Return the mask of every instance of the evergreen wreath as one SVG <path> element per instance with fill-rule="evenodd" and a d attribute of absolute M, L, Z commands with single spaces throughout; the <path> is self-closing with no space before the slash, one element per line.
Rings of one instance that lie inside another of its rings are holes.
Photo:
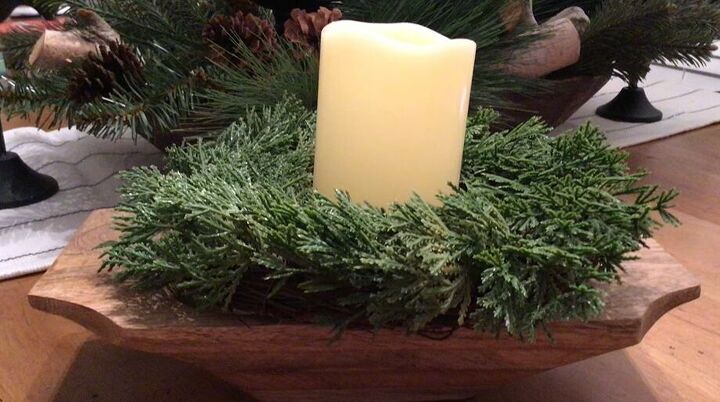
<path fill-rule="evenodd" d="M 467 326 L 480 330 L 531 338 L 550 321 L 592 318 L 603 309 L 602 296 L 594 284 L 617 280 L 620 267 L 661 222 L 677 222 L 667 210 L 676 193 L 638 184 L 645 174 L 628 172 L 626 153 L 609 148 L 599 130 L 587 125 L 559 138 L 547 137 L 548 128 L 536 118 L 509 131 L 493 133 L 490 128 L 498 114 L 483 108 L 469 118 L 461 183 L 454 194 L 441 196 L 443 206 L 435 207 L 418 198 L 383 209 L 353 203 L 347 194 L 339 193 L 337 200 L 329 200 L 312 189 L 315 115 L 295 100 L 254 110 L 213 140 L 169 150 L 167 172 L 151 167 L 126 171 L 115 226 L 122 236 L 104 246 L 104 269 L 117 269 L 117 277 L 144 289 L 170 289 L 179 299 L 199 307 L 221 307 L 241 313 L 286 320 L 332 323 L 339 332 L 350 324 L 383 328 L 402 327 L 411 332 Z"/>

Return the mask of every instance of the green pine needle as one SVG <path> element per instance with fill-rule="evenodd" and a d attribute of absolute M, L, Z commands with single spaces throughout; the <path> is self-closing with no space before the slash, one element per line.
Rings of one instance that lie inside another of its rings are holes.
<path fill-rule="evenodd" d="M 60 85 L 67 85 L 70 69 L 34 73 L 32 82 L 18 74 L 11 88 L 20 88 L 17 94 L 0 93 L 0 108 L 9 116 L 34 114 L 39 109 L 55 111 L 58 121 L 68 121 L 98 137 L 117 138 L 129 129 L 135 135 L 156 139 L 172 133 L 179 135 L 213 136 L 245 113 L 247 107 L 261 107 L 278 101 L 288 94 L 300 98 L 310 109 L 315 106 L 318 72 L 316 59 L 295 60 L 285 45 L 280 48 L 275 62 L 256 64 L 247 48 L 245 65 L 253 65 L 250 69 L 216 65 L 207 58 L 211 45 L 202 40 L 202 32 L 212 15 L 229 13 L 228 2 L 223 0 L 29 0 L 29 4 L 50 15 L 61 4 L 68 4 L 72 11 L 82 8 L 94 10 L 118 31 L 126 44 L 136 49 L 144 61 L 146 84 L 120 88 L 107 96 L 82 105 L 74 103 Z M 581 60 L 575 65 L 551 75 L 554 79 L 582 75 L 608 76 L 613 74 L 631 82 L 643 79 L 652 61 L 699 65 L 709 60 L 713 40 L 720 39 L 720 4 L 715 0 L 536 0 L 535 11 L 540 22 L 570 5 L 582 6 L 592 18 L 589 29 L 584 33 Z M 508 75 L 501 67 L 513 53 L 526 47 L 539 36 L 504 32 L 499 13 L 510 0 L 343 0 L 333 2 L 343 10 L 345 18 L 373 22 L 413 22 L 427 26 L 449 37 L 474 39 L 478 46 L 471 98 L 472 105 L 507 110 L 523 108 L 509 101 L 513 94 L 531 95 L 542 91 L 552 91 L 558 81 L 542 79 L 525 79 Z M 4 35 L 3 42 L 13 68 L 22 67 L 33 38 L 26 32 Z M 273 18 L 271 10 L 261 10 L 261 18 Z M 195 80 L 197 72 L 205 72 L 209 80 Z"/>
<path fill-rule="evenodd" d="M 714 49 L 713 42 L 720 38 L 720 7 L 717 2 L 705 0 L 604 0 L 595 14 L 589 28 L 582 36 L 581 62 L 568 70 L 574 74 L 613 74 L 631 83 L 636 83 L 644 78 L 649 71 L 651 62 L 661 62 L 697 66 L 701 66 L 708 62 Z"/>

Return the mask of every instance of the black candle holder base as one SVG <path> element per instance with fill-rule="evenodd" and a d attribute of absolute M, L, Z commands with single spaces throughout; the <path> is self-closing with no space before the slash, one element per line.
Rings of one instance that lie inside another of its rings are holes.
<path fill-rule="evenodd" d="M 660 121 L 663 117 L 663 113 L 651 104 L 642 88 L 628 86 L 622 89 L 618 95 L 613 100 L 597 109 L 596 114 L 607 119 L 624 122 L 633 122 L 650 123 Z"/>
<path fill-rule="evenodd" d="M 17 154 L 12 152 L 0 153 L 0 209 L 14 208 L 33 204 L 49 198 L 58 192 L 59 188 L 56 180 L 49 176 L 37 172 L 27 166 Z"/>

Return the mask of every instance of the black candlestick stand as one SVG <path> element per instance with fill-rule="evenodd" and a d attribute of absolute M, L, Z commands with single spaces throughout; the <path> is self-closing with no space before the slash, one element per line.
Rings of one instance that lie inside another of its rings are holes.
<path fill-rule="evenodd" d="M 14 208 L 32 204 L 42 201 L 57 193 L 59 188 L 57 182 L 52 177 L 38 173 L 26 165 L 19 156 L 15 153 L 7 151 L 2 128 L 2 123 L 0 120 L 0 209 Z"/>
<path fill-rule="evenodd" d="M 652 105 L 648 99 L 643 89 L 638 87 L 636 83 L 630 83 L 627 87 L 623 88 L 617 96 L 608 103 L 600 107 L 596 110 L 596 114 L 602 117 L 612 120 L 626 122 L 633 122 L 650 123 L 660 121 L 663 117 L 663 113 Z"/>

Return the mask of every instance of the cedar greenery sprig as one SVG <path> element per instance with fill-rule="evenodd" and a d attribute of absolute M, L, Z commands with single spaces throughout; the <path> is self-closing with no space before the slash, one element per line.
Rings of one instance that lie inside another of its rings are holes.
<path fill-rule="evenodd" d="M 319 319 L 334 324 L 339 331 L 349 325 L 369 324 L 375 328 L 400 327 L 413 332 L 440 325 L 462 326 L 532 338 L 548 321 L 592 318 L 603 309 L 602 297 L 593 284 L 616 280 L 619 268 L 660 223 L 652 217 L 656 210 L 666 222 L 677 222 L 667 210 L 676 194 L 637 184 L 644 174 L 627 172 L 627 153 L 609 149 L 599 131 L 587 125 L 559 139 L 546 136 L 548 129 L 535 118 L 510 131 L 494 133 L 489 129 L 497 114 L 482 109 L 469 120 L 461 184 L 455 194 L 442 196 L 443 206 L 435 207 L 416 197 L 405 204 L 382 209 L 356 204 L 342 192 L 334 202 L 312 190 L 314 115 L 294 101 L 252 112 L 214 140 L 170 150 L 167 173 L 151 167 L 127 171 L 115 225 L 122 236 L 104 247 L 104 269 L 117 268 L 117 277 L 147 289 L 170 288 L 180 299 L 200 307 L 223 307 L 241 313 L 304 321 Z M 620 202 L 618 195 L 630 199 L 629 203 Z"/>

